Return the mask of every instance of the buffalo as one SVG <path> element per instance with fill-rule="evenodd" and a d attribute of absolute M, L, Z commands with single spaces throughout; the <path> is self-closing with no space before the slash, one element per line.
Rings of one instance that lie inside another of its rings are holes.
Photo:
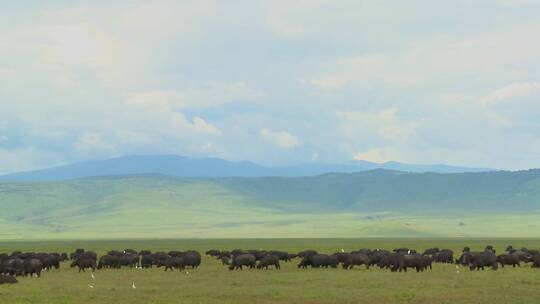
<path fill-rule="evenodd" d="M 254 255 L 250 254 L 242 254 L 234 256 L 229 266 L 229 270 L 238 270 L 238 269 L 242 270 L 245 265 L 251 269 L 256 267 L 256 259 Z"/>
<path fill-rule="evenodd" d="M 308 266 L 310 266 L 314 268 L 327 268 L 329 267 L 334 268 L 338 268 L 337 267 L 339 263 L 337 258 L 335 255 L 319 254 L 314 254 L 316 255 L 311 255 L 305 256 L 302 260 L 298 265 L 298 268 L 308 268 Z"/>
<path fill-rule="evenodd" d="M 268 269 L 269 266 L 274 266 L 276 270 L 277 269 L 280 269 L 280 260 L 278 256 L 272 255 L 267 255 L 263 258 L 262 258 L 257 266 L 257 269 Z"/>
<path fill-rule="evenodd" d="M 42 276 L 41 275 L 41 272 L 43 268 L 43 263 L 39 260 L 34 258 L 30 258 L 32 259 L 25 260 L 23 264 L 23 275 L 25 276 L 29 276 L 27 275 L 33 276 L 34 274 L 38 277 Z"/>
<path fill-rule="evenodd" d="M 108 268 L 120 268 L 120 258 L 119 256 L 111 255 L 107 254 L 109 255 L 105 255 L 100 258 L 97 267 L 97 269 Z"/>
<path fill-rule="evenodd" d="M 185 269 L 185 266 L 182 258 L 180 257 L 171 257 L 167 259 L 164 264 L 157 265 L 159 266 L 157 267 L 165 266 L 165 271 L 169 270 L 169 268 L 172 272 L 174 269 L 183 270 Z"/>
<path fill-rule="evenodd" d="M 85 272 L 86 269 L 91 269 L 94 273 L 97 266 L 96 267 L 96 262 L 94 259 L 88 258 L 81 258 L 72 262 L 71 267 L 78 267 L 78 272 L 82 272 L 81 271 Z"/>
<path fill-rule="evenodd" d="M 354 266 L 359 265 L 365 265 L 367 270 L 368 268 L 369 270 L 369 258 L 366 254 L 357 253 L 348 255 L 347 259 L 343 262 L 343 268 L 346 269 L 353 269 Z"/>
<path fill-rule="evenodd" d="M 534 268 L 540 268 L 540 254 L 539 254 L 532 256 L 531 260 L 532 264 L 531 267 Z"/>
<path fill-rule="evenodd" d="M 520 262 L 520 258 L 518 255 L 512 254 L 502 254 L 497 257 L 498 262 L 502 265 L 500 266 L 504 268 L 505 265 L 511 265 L 515 268 L 517 266 L 521 267 Z"/>

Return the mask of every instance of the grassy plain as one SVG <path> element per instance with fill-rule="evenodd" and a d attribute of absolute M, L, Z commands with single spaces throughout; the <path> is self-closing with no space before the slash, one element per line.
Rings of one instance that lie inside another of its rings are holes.
<path fill-rule="evenodd" d="M 455 265 L 435 265 L 433 270 L 422 273 L 410 271 L 406 273 L 394 273 L 373 268 L 368 270 L 362 267 L 348 271 L 341 269 L 297 269 L 297 259 L 291 263 L 283 263 L 281 270 L 258 271 L 254 270 L 230 271 L 212 258 L 204 257 L 200 269 L 184 272 L 165 273 L 162 269 L 141 270 L 131 269 L 97 271 L 94 281 L 88 273 L 80 273 L 64 264 L 60 270 L 44 273 L 42 278 L 21 278 L 19 284 L 8 286 L 0 285 L 0 303 L 125 303 L 136 304 L 165 303 L 431 303 L 540 303 L 540 270 L 524 266 L 514 269 L 508 267 L 495 271 L 472 272 L 461 267 L 458 274 Z M 162 240 L 100 240 L 8 241 L 0 241 L 0 252 L 9 252 L 13 250 L 52 251 L 70 251 L 80 247 L 102 253 L 110 249 L 123 249 L 127 248 L 156 250 L 195 249 L 203 252 L 211 248 L 225 249 L 244 248 L 280 249 L 294 252 L 309 248 L 331 253 L 342 249 L 412 247 L 420 250 L 434 246 L 449 248 L 459 252 L 464 245 L 478 250 L 491 243 L 500 252 L 509 244 L 519 247 L 540 248 L 540 239 L 458 239 L 404 238 L 398 239 L 380 238 L 358 239 L 333 238 L 329 239 L 204 239 Z M 131 288 L 134 282 L 137 289 Z"/>
<path fill-rule="evenodd" d="M 346 189 L 352 189 L 367 182 L 364 175 L 361 180 L 349 185 L 352 176 L 338 176 L 337 181 L 328 176 L 293 179 L 297 186 L 280 189 L 288 184 L 279 179 L 267 181 L 268 185 L 259 180 L 243 179 L 192 180 L 150 176 L 108 177 L 52 183 L 0 183 L 0 239 L 43 239 L 150 238 L 218 238 L 243 237 L 247 238 L 272 237 L 517 237 L 540 237 L 540 212 L 536 209 L 530 210 L 502 197 L 471 196 L 459 204 L 447 201 L 453 192 L 430 190 L 427 198 L 421 199 L 399 191 L 383 200 L 378 194 L 385 193 L 385 183 L 379 182 L 375 193 L 360 191 L 356 196 L 346 197 Z M 487 202 L 499 207 L 476 211 L 470 208 L 481 206 Z M 393 212 L 375 211 L 376 204 L 381 204 L 381 210 L 402 210 Z M 339 184 L 332 187 L 325 184 L 333 182 Z M 532 191 L 527 197 L 536 195 L 537 190 Z M 500 206 L 506 212 L 495 212 Z"/>

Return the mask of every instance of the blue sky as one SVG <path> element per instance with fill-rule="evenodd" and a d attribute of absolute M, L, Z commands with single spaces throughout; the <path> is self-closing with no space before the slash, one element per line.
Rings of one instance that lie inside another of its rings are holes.
<path fill-rule="evenodd" d="M 15 1 L 3 5 L 0 16 L 0 173 L 39 168 L 83 160 L 105 158 L 128 154 L 173 154 L 220 157 L 233 160 L 250 160 L 265 164 L 287 164 L 309 162 L 340 162 L 356 159 L 382 162 L 391 160 L 414 163 L 443 163 L 509 169 L 540 167 L 540 18 L 540 2 L 523 0 L 485 1 L 199 1 L 46 1 Z"/>

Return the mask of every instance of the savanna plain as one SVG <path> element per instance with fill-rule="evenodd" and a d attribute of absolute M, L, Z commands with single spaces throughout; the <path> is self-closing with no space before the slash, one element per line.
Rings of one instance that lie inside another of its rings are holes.
<path fill-rule="evenodd" d="M 506 267 L 496 270 L 474 271 L 451 264 L 434 264 L 433 269 L 419 273 L 410 270 L 405 273 L 394 273 L 374 267 L 367 269 L 362 265 L 351 270 L 338 269 L 297 269 L 298 259 L 282 264 L 281 270 L 254 270 L 230 271 L 217 260 L 203 254 L 208 249 L 272 249 L 296 252 L 307 249 L 313 249 L 326 253 L 372 248 L 391 249 L 399 247 L 415 248 L 419 251 L 431 247 L 450 248 L 458 255 L 465 245 L 474 250 L 482 250 L 488 244 L 493 245 L 499 254 L 509 245 L 516 247 L 540 248 L 540 239 L 493 239 L 369 238 L 364 239 L 340 238 L 313 239 L 191 239 L 149 240 L 90 240 L 0 241 L 0 252 L 10 252 L 14 250 L 44 252 L 71 252 L 78 248 L 95 251 L 100 255 L 112 249 L 161 250 L 198 250 L 203 256 L 202 264 L 198 269 L 172 272 L 164 272 L 163 268 L 142 269 L 97 270 L 93 279 L 90 271 L 78 273 L 77 268 L 69 268 L 69 261 L 62 264 L 60 269 L 42 273 L 42 278 L 30 277 L 21 277 L 16 285 L 0 285 L 0 303 L 161 303 L 540 303 L 540 271 L 524 264 L 518 268 Z"/>

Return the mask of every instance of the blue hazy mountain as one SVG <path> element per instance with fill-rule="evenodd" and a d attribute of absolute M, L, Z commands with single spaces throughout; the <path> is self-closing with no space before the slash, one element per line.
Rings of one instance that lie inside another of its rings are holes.
<path fill-rule="evenodd" d="M 40 170 L 16 173 L 0 176 L 0 181 L 56 181 L 99 176 L 108 176 L 142 174 L 157 174 L 178 177 L 254 177 L 277 176 L 288 177 L 311 176 L 327 173 L 348 173 L 378 169 L 383 169 L 407 172 L 457 173 L 491 171 L 487 169 L 450 166 L 442 164 L 428 165 L 407 164 L 395 162 L 375 163 L 364 161 L 352 161 L 341 164 L 329 164 L 313 163 L 282 167 L 275 167 L 265 166 L 246 161 L 230 161 L 217 158 L 195 158 L 172 155 L 133 155 L 101 160 L 88 161 Z"/>

